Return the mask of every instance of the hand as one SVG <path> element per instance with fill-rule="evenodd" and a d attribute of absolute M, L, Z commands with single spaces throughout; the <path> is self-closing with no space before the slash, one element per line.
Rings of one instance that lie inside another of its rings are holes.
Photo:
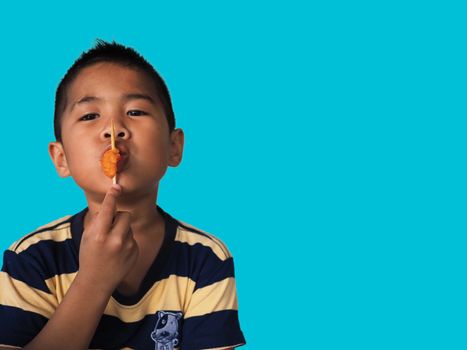
<path fill-rule="evenodd" d="M 138 247 L 130 227 L 130 223 L 131 217 L 129 212 L 116 212 L 116 201 L 121 192 L 121 185 L 113 185 L 106 194 L 99 212 L 91 220 L 88 228 L 83 233 L 82 239 L 80 247 L 79 260 L 80 267 L 78 274 L 81 281 L 85 281 L 90 287 L 99 289 L 110 295 L 124 277 L 136 263 L 139 252 Z"/>

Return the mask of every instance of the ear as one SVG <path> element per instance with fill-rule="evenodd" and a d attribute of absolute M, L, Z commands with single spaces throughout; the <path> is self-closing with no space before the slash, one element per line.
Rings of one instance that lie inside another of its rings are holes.
<path fill-rule="evenodd" d="M 169 161 L 168 165 L 173 167 L 177 167 L 180 163 L 182 159 L 184 143 L 184 133 L 182 129 L 176 129 L 171 132 L 170 137 L 170 148 Z"/>
<path fill-rule="evenodd" d="M 70 172 L 68 166 L 65 153 L 61 142 L 50 142 L 48 148 L 49 154 L 55 167 L 57 172 L 60 177 L 66 177 L 70 176 Z"/>

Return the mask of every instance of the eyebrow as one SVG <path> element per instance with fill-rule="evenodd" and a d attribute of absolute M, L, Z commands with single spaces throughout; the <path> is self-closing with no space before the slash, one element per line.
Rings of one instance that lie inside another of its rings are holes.
<path fill-rule="evenodd" d="M 126 101 L 141 99 L 146 100 L 154 104 L 156 104 L 155 100 L 149 95 L 140 93 L 128 93 L 130 94 L 126 94 L 121 98 Z M 77 105 L 82 104 L 101 101 L 103 100 L 102 98 L 95 96 L 84 96 L 77 101 L 73 103 L 70 109 L 70 111 L 74 109 Z"/>
<path fill-rule="evenodd" d="M 124 99 L 128 101 L 129 100 L 141 99 L 146 100 L 154 104 L 156 104 L 155 100 L 149 95 L 145 94 L 137 93 L 131 93 L 123 96 Z"/>

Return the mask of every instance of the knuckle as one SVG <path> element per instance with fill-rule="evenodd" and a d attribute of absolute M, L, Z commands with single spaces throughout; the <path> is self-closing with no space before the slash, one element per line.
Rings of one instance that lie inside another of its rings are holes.
<path fill-rule="evenodd" d="M 109 245 L 112 251 L 121 251 L 123 247 L 123 241 L 119 238 L 121 237 L 114 237 L 109 243 Z"/>
<path fill-rule="evenodd" d="M 106 239 L 105 235 L 101 234 L 97 234 L 94 236 L 94 240 L 98 243 L 104 243 Z"/>

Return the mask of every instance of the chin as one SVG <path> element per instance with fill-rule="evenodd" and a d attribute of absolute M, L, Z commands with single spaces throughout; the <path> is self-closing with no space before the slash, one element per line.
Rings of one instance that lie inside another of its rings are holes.
<path fill-rule="evenodd" d="M 154 180 L 155 179 L 150 180 L 146 179 L 138 178 L 138 181 L 136 181 L 136 177 L 129 177 L 122 174 L 121 176 L 117 176 L 117 183 L 122 186 L 122 195 L 127 194 L 133 193 L 131 194 L 142 194 L 146 193 L 153 192 L 157 189 L 158 185 L 158 181 Z M 111 180 L 109 186 L 111 186 L 112 182 Z"/>

